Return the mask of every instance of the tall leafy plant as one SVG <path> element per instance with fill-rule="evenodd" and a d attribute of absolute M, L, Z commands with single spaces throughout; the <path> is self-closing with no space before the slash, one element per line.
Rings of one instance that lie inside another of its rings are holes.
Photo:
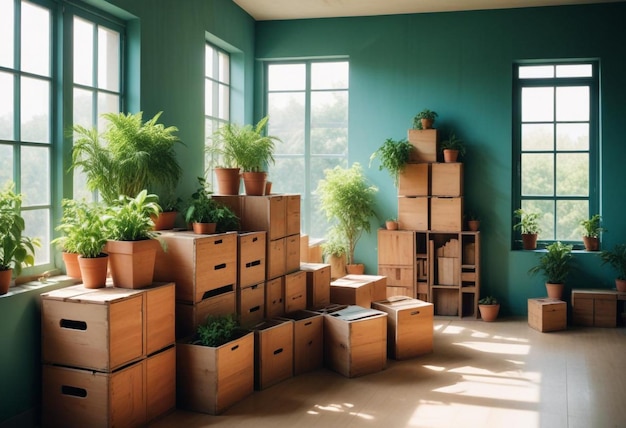
<path fill-rule="evenodd" d="M 409 160 L 411 151 L 414 147 L 406 139 L 396 140 L 389 138 L 370 156 L 370 168 L 375 158 L 380 160 L 379 170 L 387 169 L 392 178 L 396 187 L 398 187 L 399 175 L 404 169 Z"/>

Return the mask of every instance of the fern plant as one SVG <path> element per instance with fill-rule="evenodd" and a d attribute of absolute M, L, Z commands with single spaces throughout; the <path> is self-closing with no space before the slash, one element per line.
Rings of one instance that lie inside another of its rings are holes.
<path fill-rule="evenodd" d="M 558 241 L 546 246 L 547 252 L 541 255 L 539 259 L 539 263 L 530 269 L 528 273 L 532 274 L 543 273 L 546 279 L 546 282 L 554 284 L 559 284 L 564 282 L 571 268 L 570 264 L 572 257 L 571 253 L 573 246 L 568 244 L 564 244 Z"/>
<path fill-rule="evenodd" d="M 626 244 L 616 244 L 612 250 L 603 250 L 600 255 L 602 261 L 602 265 L 608 264 L 617 270 L 618 274 L 617 279 L 626 280 Z"/>
<path fill-rule="evenodd" d="M 196 342 L 203 346 L 214 347 L 218 347 L 234 339 L 239 328 L 239 324 L 235 315 L 229 314 L 230 315 L 218 316 L 209 316 L 206 321 L 206 322 L 198 326 L 196 332 Z"/>
<path fill-rule="evenodd" d="M 389 137 L 370 157 L 370 162 L 369 166 L 371 167 L 373 161 L 377 158 L 380 160 L 379 170 L 387 169 L 392 178 L 396 187 L 398 187 L 399 175 L 404 169 L 409 160 L 411 151 L 413 147 L 411 143 L 404 139 L 395 141 Z"/>

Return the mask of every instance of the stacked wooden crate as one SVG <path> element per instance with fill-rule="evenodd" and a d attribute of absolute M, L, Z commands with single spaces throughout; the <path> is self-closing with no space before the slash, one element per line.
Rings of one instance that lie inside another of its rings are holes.
<path fill-rule="evenodd" d="M 265 298 L 266 286 L 265 282 L 266 268 L 266 239 L 267 233 L 264 231 L 256 231 L 252 232 L 243 232 L 238 235 L 238 252 L 237 275 L 237 313 L 240 318 L 241 326 L 248 327 L 257 323 L 263 320 L 265 316 Z"/>

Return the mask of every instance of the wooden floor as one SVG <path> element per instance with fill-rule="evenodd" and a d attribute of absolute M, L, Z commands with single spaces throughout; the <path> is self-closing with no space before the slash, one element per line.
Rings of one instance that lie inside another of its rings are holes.
<path fill-rule="evenodd" d="M 570 327 L 567 331 L 543 333 L 530 329 L 525 319 L 502 320 L 492 323 L 435 318 L 434 354 L 406 361 L 389 361 L 385 371 L 357 378 L 349 379 L 325 369 L 298 376 L 262 391 L 257 391 L 218 417 L 178 410 L 149 425 L 155 428 L 182 427 L 252 427 L 256 428 L 307 427 L 489 427 L 523 428 L 542 427 L 556 428 L 563 427 L 589 428 L 626 427 L 626 328 L 584 328 Z"/>

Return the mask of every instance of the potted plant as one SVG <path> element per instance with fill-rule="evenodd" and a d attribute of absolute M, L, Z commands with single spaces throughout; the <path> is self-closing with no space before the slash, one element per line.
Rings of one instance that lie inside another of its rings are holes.
<path fill-rule="evenodd" d="M 16 194 L 14 191 L 14 182 L 7 182 L 0 193 L 0 295 L 7 294 L 13 275 L 18 276 L 22 273 L 23 266 L 34 265 L 34 261 L 35 247 L 39 247 L 41 242 L 36 238 L 32 238 L 23 235 L 25 228 L 25 222 L 21 214 L 22 194 Z"/>
<path fill-rule="evenodd" d="M 626 292 L 626 244 L 616 244 L 612 250 L 604 250 L 599 254 L 602 260 L 602 264 L 608 264 L 617 270 L 618 274 L 615 280 L 617 290 L 621 292 Z"/>
<path fill-rule="evenodd" d="M 348 245 L 344 240 L 344 235 L 337 232 L 334 228 L 330 228 L 327 238 L 321 245 L 322 252 L 325 262 L 329 264 L 331 269 L 331 278 L 334 279 L 340 278 L 346 275 L 346 257 Z"/>
<path fill-rule="evenodd" d="M 343 168 L 339 166 L 324 171 L 325 177 L 319 181 L 316 192 L 320 199 L 320 206 L 330 223 L 334 223 L 333 228 L 336 233 L 342 237 L 341 241 L 347 243 L 347 265 L 348 273 L 363 273 L 364 268 L 362 264 L 357 265 L 354 259 L 354 254 L 357 243 L 364 231 L 369 233 L 371 229 L 370 222 L 371 218 L 376 216 L 374 209 L 374 197 L 378 190 L 374 185 L 368 185 L 360 164 L 356 162 L 349 168 Z M 351 272 L 355 267 L 358 272 Z"/>
<path fill-rule="evenodd" d="M 74 125 L 73 130 L 75 138 L 72 154 L 72 168 L 82 170 L 86 175 L 88 189 L 93 191 L 97 190 L 104 201 L 109 204 L 114 203 L 120 195 L 135 197 L 143 188 L 151 191 L 170 192 L 175 188 L 182 172 L 176 157 L 175 146 L 181 142 L 175 134 L 178 130 L 175 126 L 166 127 L 158 122 L 162 112 L 157 113 L 154 117 L 144 123 L 142 119 L 143 112 L 134 114 L 108 113 L 101 115 L 108 123 L 106 128 L 100 135 L 96 129 L 88 129 L 79 125 Z"/>
<path fill-rule="evenodd" d="M 169 230 L 174 228 L 180 210 L 180 206 L 182 202 L 181 198 L 172 196 L 167 197 L 159 197 L 159 204 L 163 210 L 157 215 L 152 217 L 155 231 L 164 230 Z"/>
<path fill-rule="evenodd" d="M 399 174 L 404 170 L 405 166 L 409 161 L 411 151 L 414 146 L 404 139 L 398 140 L 397 141 L 389 138 L 370 156 L 370 168 L 373 161 L 377 158 L 380 160 L 379 170 L 387 169 L 393 180 L 395 186 L 398 187 Z"/>
<path fill-rule="evenodd" d="M 584 219 L 579 222 L 582 232 L 583 240 L 586 251 L 597 251 L 599 248 L 599 237 L 600 233 L 607 231 L 600 226 L 601 218 L 600 214 L 596 214 L 588 219 Z"/>
<path fill-rule="evenodd" d="M 385 223 L 385 226 L 387 230 L 397 230 L 398 228 L 398 222 L 396 218 L 388 218 Z"/>
<path fill-rule="evenodd" d="M 570 272 L 572 255 L 571 253 L 573 246 L 568 244 L 564 244 L 558 241 L 546 246 L 546 252 L 540 256 L 538 264 L 532 267 L 528 272 L 532 275 L 539 273 L 543 274 L 546 279 L 546 288 L 549 297 L 561 299 L 565 280 Z"/>
<path fill-rule="evenodd" d="M 478 305 L 481 317 L 484 321 L 489 322 L 494 322 L 497 318 L 499 313 L 500 305 L 498 301 L 495 297 L 491 296 L 487 296 L 478 300 Z"/>
<path fill-rule="evenodd" d="M 478 231 L 480 227 L 480 218 L 476 212 L 474 211 L 468 210 L 465 216 L 467 222 L 468 228 L 471 231 Z"/>
<path fill-rule="evenodd" d="M 443 152 L 444 162 L 448 163 L 452 163 L 457 162 L 457 159 L 464 156 L 466 151 L 465 145 L 463 141 L 457 137 L 454 132 L 450 132 L 448 139 L 441 141 L 440 146 L 440 150 Z"/>
<path fill-rule="evenodd" d="M 199 185 L 198 189 L 192 194 L 185 210 L 185 220 L 187 224 L 191 224 L 193 231 L 198 234 L 211 234 L 216 232 L 217 224 L 213 219 L 212 212 L 217 204 L 211 197 L 212 192 L 209 188 L 209 185 L 204 177 L 197 177 Z"/>
<path fill-rule="evenodd" d="M 67 237 L 66 242 L 73 242 L 72 247 L 78 255 L 78 263 L 83 284 L 86 288 L 101 288 L 106 286 L 109 257 L 104 251 L 108 235 L 105 212 L 105 207 L 99 203 L 74 202 L 70 211 L 75 217 L 61 222 L 60 227 Z"/>
<path fill-rule="evenodd" d="M 437 113 L 428 109 L 424 109 L 415 116 L 413 122 L 413 129 L 430 129 L 433 127 L 435 120 L 438 116 Z"/>
<path fill-rule="evenodd" d="M 514 214 L 520 221 L 513 226 L 514 230 L 519 230 L 522 236 L 523 250 L 532 250 L 536 249 L 536 244 L 538 235 L 541 231 L 539 224 L 540 213 L 534 212 L 528 212 L 520 208 L 514 211 Z"/>
<path fill-rule="evenodd" d="M 78 201 L 71 199 L 62 199 L 63 215 L 56 229 L 62 235 L 52 240 L 52 244 L 56 244 L 62 252 L 62 256 L 66 270 L 66 274 L 70 277 L 80 279 L 81 275 L 78 259 L 79 254 L 78 249 L 80 235 L 79 235 L 82 224 L 86 221 L 85 214 L 88 208 L 88 203 L 85 201 Z"/>

